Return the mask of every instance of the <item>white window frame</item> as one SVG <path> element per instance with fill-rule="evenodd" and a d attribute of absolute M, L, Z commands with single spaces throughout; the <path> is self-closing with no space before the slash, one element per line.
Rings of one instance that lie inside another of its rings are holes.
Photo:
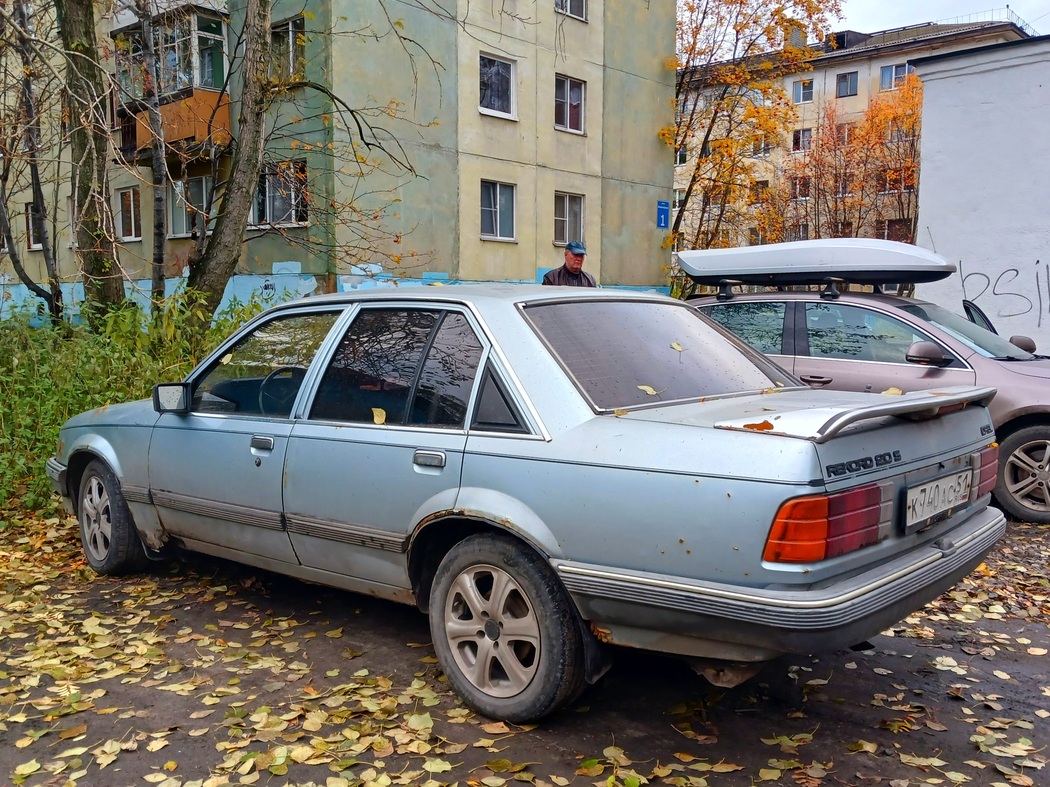
<path fill-rule="evenodd" d="M 907 223 L 911 222 L 911 217 L 904 217 L 893 219 L 878 219 L 875 223 L 875 237 L 878 239 L 889 240 L 891 234 L 889 230 L 891 222 L 903 222 Z"/>
<path fill-rule="evenodd" d="M 508 241 L 516 241 L 516 184 L 487 180 L 482 180 L 479 206 L 481 211 L 480 236 L 483 240 Z M 489 206 L 485 206 L 485 196 L 486 186 L 495 187 L 495 196 L 494 203 Z M 486 211 L 491 215 L 494 232 L 485 233 L 485 221 Z M 510 202 L 509 216 L 505 215 L 505 200 L 508 193 Z"/>
<path fill-rule="evenodd" d="M 301 159 L 281 162 L 265 166 L 261 174 L 249 216 L 249 227 L 284 227 L 307 226 L 309 222 L 308 203 L 308 173 L 307 162 Z M 287 211 L 275 221 L 274 213 L 276 209 L 275 197 L 281 196 L 280 188 L 283 184 L 287 186 Z M 260 200 L 264 205 L 265 215 L 260 215 Z"/>
<path fill-rule="evenodd" d="M 572 241 L 583 241 L 585 195 L 566 192 L 556 191 L 554 197 L 554 245 L 563 246 Z M 572 204 L 578 205 L 573 217 Z"/>
<path fill-rule="evenodd" d="M 220 90 L 224 88 L 228 73 L 225 33 L 226 29 L 225 24 L 221 19 L 207 15 L 195 14 L 193 21 L 193 59 L 195 71 L 194 78 L 194 87 L 206 90 Z M 201 46 L 202 39 L 219 43 L 221 67 L 221 74 L 217 84 L 205 84 L 203 48 Z M 220 33 L 203 32 L 199 21 L 202 17 L 219 23 Z"/>
<path fill-rule="evenodd" d="M 809 151 L 812 146 L 813 129 L 809 128 L 802 128 L 793 130 L 792 137 L 792 153 L 803 153 Z"/>
<path fill-rule="evenodd" d="M 159 59 L 160 76 L 159 95 L 166 96 L 188 88 L 207 90 L 222 90 L 223 84 L 205 85 L 202 76 L 201 38 L 219 42 L 221 49 L 223 83 L 229 72 L 229 58 L 226 23 L 212 14 L 182 11 L 170 16 L 162 16 L 154 18 L 155 50 Z M 143 56 L 141 44 L 134 36 L 127 36 L 125 51 L 118 50 L 116 56 L 116 71 L 121 103 L 144 98 L 145 82 L 143 72 Z M 222 34 L 202 32 L 199 23 L 201 17 L 221 23 Z"/>
<path fill-rule="evenodd" d="M 813 101 L 814 85 L 813 79 L 806 79 L 804 80 L 797 80 L 793 82 L 792 93 L 793 104 L 811 103 Z"/>
<path fill-rule="evenodd" d="M 811 195 L 812 184 L 810 176 L 797 176 L 791 178 L 791 194 L 790 199 L 794 201 L 801 201 L 808 200 Z"/>
<path fill-rule="evenodd" d="M 680 166 L 685 165 L 688 161 L 689 155 L 687 146 L 684 145 L 675 149 L 675 165 Z"/>
<path fill-rule="evenodd" d="M 893 65 L 882 66 L 880 70 L 880 91 L 887 91 L 896 90 L 899 84 L 908 74 L 913 72 L 914 68 L 907 63 L 898 63 Z M 886 76 L 890 77 L 889 82 Z"/>
<path fill-rule="evenodd" d="M 672 210 L 680 211 L 685 200 L 686 189 L 677 188 L 673 190 Z"/>
<path fill-rule="evenodd" d="M 585 134 L 586 92 L 586 82 L 566 75 L 555 74 L 555 128 L 562 131 L 581 134 Z M 572 88 L 577 85 L 579 89 L 579 100 L 578 127 L 572 125 Z M 563 122 L 559 123 L 559 110 L 562 106 L 564 114 Z M 559 90 L 563 91 L 563 98 L 559 99 Z"/>
<path fill-rule="evenodd" d="M 273 78 L 286 79 L 296 75 L 305 76 L 305 20 L 302 15 L 273 24 L 271 28 L 271 52 L 276 51 L 273 45 L 274 40 L 282 37 L 287 39 L 287 62 L 279 63 L 275 60 L 271 61 L 270 73 Z"/>
<path fill-rule="evenodd" d="M 752 139 L 752 143 L 751 158 L 767 158 L 770 156 L 773 146 L 766 134 L 757 134 Z"/>
<path fill-rule="evenodd" d="M 879 194 L 890 194 L 911 193 L 915 191 L 915 186 L 914 182 L 908 185 L 903 182 L 904 167 L 891 167 L 878 174 L 881 182 L 879 188 Z M 891 176 L 899 174 L 896 184 L 891 183 Z"/>
<path fill-rule="evenodd" d="M 517 98 L 516 79 L 517 69 L 515 61 L 482 52 L 478 56 L 479 80 L 479 97 L 478 110 L 481 114 L 508 119 L 517 120 Z M 484 106 L 482 102 L 481 74 L 483 66 L 483 60 L 487 60 L 508 65 L 509 69 L 508 87 L 509 95 L 509 110 L 505 111 Z"/>
<path fill-rule="evenodd" d="M 809 229 L 808 222 L 800 222 L 791 226 L 785 240 L 789 241 L 794 241 L 809 240 Z"/>
<path fill-rule="evenodd" d="M 117 190 L 116 194 L 117 200 L 117 208 L 114 212 L 118 224 L 117 233 L 118 240 L 125 242 L 132 241 L 138 241 L 142 240 L 141 229 L 141 195 L 139 185 Z M 130 209 L 130 233 L 125 225 L 124 200 L 124 194 L 129 195 L 128 205 Z M 134 232 L 138 223 L 138 234 Z"/>
<path fill-rule="evenodd" d="M 583 21 L 587 21 L 587 0 L 555 0 L 554 6 L 556 12 Z"/>
<path fill-rule="evenodd" d="M 168 202 L 169 206 L 168 217 L 167 237 L 172 239 L 193 237 L 196 224 L 196 207 L 187 202 L 184 195 L 188 186 L 199 181 L 201 185 L 201 209 L 208 198 L 211 185 L 211 176 L 197 176 L 169 183 L 168 188 Z M 181 215 L 181 231 L 175 232 L 175 215 Z M 207 232 L 211 233 L 213 220 L 208 222 Z M 195 208 L 192 214 L 190 207 Z"/>
<path fill-rule="evenodd" d="M 32 217 L 34 203 L 25 203 L 26 239 L 27 250 L 32 251 L 43 250 L 42 238 L 36 238 L 34 231 L 34 223 Z"/>

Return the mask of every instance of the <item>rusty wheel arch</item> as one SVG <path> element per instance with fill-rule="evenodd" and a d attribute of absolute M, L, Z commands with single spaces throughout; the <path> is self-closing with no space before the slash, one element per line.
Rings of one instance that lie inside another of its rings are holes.
<path fill-rule="evenodd" d="M 508 534 L 548 561 L 550 556 L 522 531 L 514 527 L 510 521 L 501 521 L 463 511 L 446 511 L 430 515 L 418 523 L 410 537 L 407 549 L 407 567 L 417 607 L 428 614 L 431 585 L 434 575 L 441 560 L 454 545 L 466 538 L 479 533 L 496 532 Z"/>

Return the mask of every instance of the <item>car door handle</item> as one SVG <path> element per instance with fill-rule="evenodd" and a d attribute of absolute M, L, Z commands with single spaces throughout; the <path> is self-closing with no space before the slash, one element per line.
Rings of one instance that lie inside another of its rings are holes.
<path fill-rule="evenodd" d="M 421 466 L 428 467 L 442 468 L 445 467 L 446 459 L 444 452 L 425 450 L 416 450 L 413 459 L 414 464 Z"/>
<path fill-rule="evenodd" d="M 251 449 L 256 450 L 272 451 L 274 447 L 274 438 L 271 436 L 256 435 L 252 436 L 250 445 Z"/>
<path fill-rule="evenodd" d="M 816 375 L 800 375 L 800 379 L 807 384 L 813 386 L 822 386 L 830 384 L 833 380 L 833 378 Z"/>

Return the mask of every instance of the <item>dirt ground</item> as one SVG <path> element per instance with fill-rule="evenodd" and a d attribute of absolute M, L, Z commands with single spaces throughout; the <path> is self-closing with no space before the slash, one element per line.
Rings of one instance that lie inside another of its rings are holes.
<path fill-rule="evenodd" d="M 716 689 L 678 660 L 617 649 L 613 669 L 570 709 L 534 727 L 495 723 L 464 708 L 446 687 L 430 646 L 426 619 L 417 610 L 199 557 L 157 567 L 152 574 L 120 579 L 96 578 L 81 562 L 71 520 L 36 521 L 15 516 L 0 531 L 0 785 L 327 785 L 586 785 L 668 784 L 689 787 L 753 785 L 1047 785 L 1050 726 L 1050 530 L 1014 524 L 991 560 L 964 583 L 863 650 L 780 659 L 737 689 Z"/>

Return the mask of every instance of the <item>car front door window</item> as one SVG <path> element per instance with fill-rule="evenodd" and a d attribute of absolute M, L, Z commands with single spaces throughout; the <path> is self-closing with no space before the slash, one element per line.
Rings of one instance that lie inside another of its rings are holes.
<path fill-rule="evenodd" d="M 934 341 L 930 336 L 917 330 L 903 321 L 878 312 L 846 304 L 821 302 L 805 304 L 806 328 L 809 345 L 809 354 L 813 357 L 873 361 L 887 363 L 907 364 L 907 349 L 916 341 Z"/>
<path fill-rule="evenodd" d="M 307 370 L 317 351 L 338 317 L 339 312 L 319 312 L 278 317 L 263 324 L 245 336 L 215 360 L 195 385 L 192 406 L 193 412 L 278 417 L 287 417 L 297 396 Z"/>

